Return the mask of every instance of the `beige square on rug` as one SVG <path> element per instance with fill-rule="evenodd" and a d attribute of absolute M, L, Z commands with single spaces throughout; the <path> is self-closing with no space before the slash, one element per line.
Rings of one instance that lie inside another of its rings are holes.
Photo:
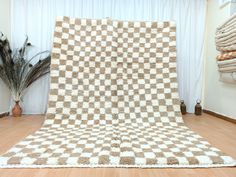
<path fill-rule="evenodd" d="M 13 147 L 0 157 L 0 168 L 26 168 L 89 167 L 129 167 L 152 168 L 182 168 L 234 166 L 236 161 L 211 145 L 200 136 L 188 129 L 184 124 L 180 112 L 176 68 L 176 28 L 174 22 L 132 22 L 107 19 L 98 20 L 88 19 L 77 19 L 65 17 L 57 18 L 54 36 L 54 43 L 52 55 L 50 92 L 48 109 L 44 124 L 42 128 Z"/>

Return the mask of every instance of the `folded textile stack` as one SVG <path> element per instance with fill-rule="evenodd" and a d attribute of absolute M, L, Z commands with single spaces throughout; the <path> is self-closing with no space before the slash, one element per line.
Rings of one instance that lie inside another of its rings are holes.
<path fill-rule="evenodd" d="M 217 56 L 217 61 L 220 73 L 221 72 L 236 72 L 236 14 L 234 14 L 224 23 L 219 27 L 217 28 L 216 33 L 215 42 L 216 40 L 216 49 L 222 53 Z"/>
<path fill-rule="evenodd" d="M 219 71 L 222 72 L 236 72 L 236 58 L 232 59 L 224 60 L 220 60 L 216 63 L 218 63 Z"/>

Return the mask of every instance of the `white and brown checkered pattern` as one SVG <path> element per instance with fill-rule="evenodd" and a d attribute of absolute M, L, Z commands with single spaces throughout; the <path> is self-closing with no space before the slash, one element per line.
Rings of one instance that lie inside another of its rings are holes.
<path fill-rule="evenodd" d="M 156 167 L 204 167 L 227 166 L 235 165 L 235 160 L 213 147 L 199 136 L 185 127 L 180 113 L 176 71 L 176 51 L 175 24 L 171 22 L 125 22 L 107 19 L 100 20 L 82 19 L 73 19 L 64 17 L 58 19 L 56 23 L 51 69 L 51 87 L 48 110 L 45 122 L 41 129 L 18 144 L 0 157 L 0 168 L 7 168 L 13 167 L 17 168 L 26 167 L 32 168 L 43 167 L 139 167 L 143 168 Z"/>

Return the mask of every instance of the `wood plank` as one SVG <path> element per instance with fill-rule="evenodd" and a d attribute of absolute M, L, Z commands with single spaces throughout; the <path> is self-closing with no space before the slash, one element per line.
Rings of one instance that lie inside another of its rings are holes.
<path fill-rule="evenodd" d="M 225 120 L 236 124 L 236 119 L 234 119 L 231 117 L 226 116 L 215 112 L 209 110 L 203 109 L 203 112 L 211 115 L 219 118 Z"/>

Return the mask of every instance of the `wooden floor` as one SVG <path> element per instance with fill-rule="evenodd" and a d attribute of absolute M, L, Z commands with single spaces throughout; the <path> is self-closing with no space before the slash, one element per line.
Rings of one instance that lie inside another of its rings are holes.
<path fill-rule="evenodd" d="M 177 177 L 236 177 L 236 168 L 232 167 L 233 168 L 229 168 L 187 169 L 157 169 L 115 168 L 72 168 L 50 169 L 0 169 L 0 177 L 114 177 Z M 205 114 L 199 117 L 190 114 L 183 117 L 188 127 L 207 139 L 210 143 L 219 148 L 230 155 L 236 159 L 236 124 L 231 123 L 209 115 Z M 16 118 L 8 117 L 0 119 L 0 153 L 3 153 L 7 150 L 13 145 L 21 140 L 28 135 L 40 128 L 43 122 L 43 116 L 25 116 L 20 118 Z"/>

